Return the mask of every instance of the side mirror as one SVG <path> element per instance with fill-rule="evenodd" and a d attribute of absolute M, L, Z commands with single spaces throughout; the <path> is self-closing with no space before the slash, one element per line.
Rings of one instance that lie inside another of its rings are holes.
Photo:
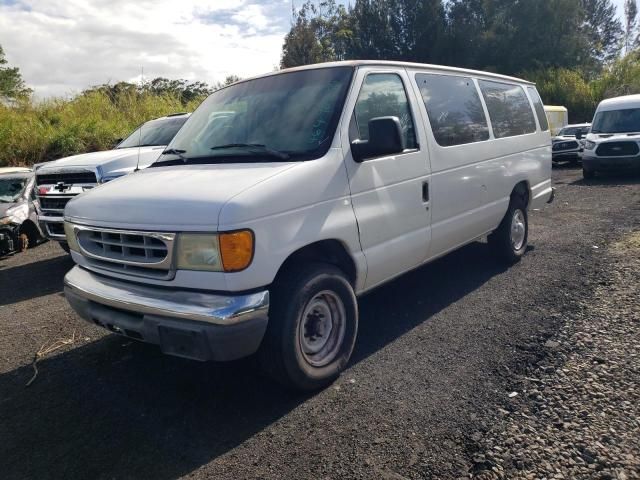
<path fill-rule="evenodd" d="M 121 138 L 119 138 L 115 140 L 113 147 L 115 148 L 125 139 Z"/>
<path fill-rule="evenodd" d="M 372 158 L 400 153 L 405 150 L 404 138 L 402 132 L 402 128 L 398 117 L 392 116 L 386 117 L 379 117 L 371 119 L 368 124 L 369 132 L 369 140 L 366 141 L 360 140 L 353 141 L 351 145 L 352 155 L 355 161 L 360 163 L 368 158 Z"/>

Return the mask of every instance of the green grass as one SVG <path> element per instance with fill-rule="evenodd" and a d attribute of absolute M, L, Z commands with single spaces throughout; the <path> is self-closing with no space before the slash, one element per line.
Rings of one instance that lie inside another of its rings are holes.
<path fill-rule="evenodd" d="M 178 96 L 130 93 L 126 92 L 114 98 L 101 91 L 94 91 L 77 96 L 71 100 L 53 99 L 38 103 L 32 102 L 25 102 L 12 107 L 0 105 L 0 166 L 27 166 L 60 158 L 75 154 L 108 149 L 112 147 L 116 139 L 124 137 L 145 121 L 171 113 L 194 110 L 202 99 L 195 100 L 186 105 L 181 102 Z"/>

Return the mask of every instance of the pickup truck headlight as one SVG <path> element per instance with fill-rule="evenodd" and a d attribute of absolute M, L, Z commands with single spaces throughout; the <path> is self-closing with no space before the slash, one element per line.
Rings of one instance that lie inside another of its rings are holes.
<path fill-rule="evenodd" d="M 179 234 L 177 245 L 177 269 L 224 272 L 236 272 L 247 268 L 253 259 L 254 244 L 253 233 L 247 229 L 241 231 L 213 234 Z"/>
<path fill-rule="evenodd" d="M 596 143 L 592 141 L 588 140 L 585 140 L 583 144 L 585 150 L 591 150 L 595 148 L 596 147 Z"/>
<path fill-rule="evenodd" d="M 70 249 L 77 252 L 80 252 L 80 249 L 75 231 L 73 224 L 68 222 L 64 222 L 64 229 L 67 243 Z"/>

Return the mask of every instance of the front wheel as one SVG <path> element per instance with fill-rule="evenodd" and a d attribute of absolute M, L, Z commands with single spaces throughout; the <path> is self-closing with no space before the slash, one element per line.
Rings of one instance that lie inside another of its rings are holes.
<path fill-rule="evenodd" d="M 528 243 L 528 218 L 525 201 L 519 196 L 512 196 L 508 210 L 499 226 L 489 237 L 489 242 L 501 259 L 509 263 L 517 263 L 525 253 Z"/>
<path fill-rule="evenodd" d="M 334 266 L 326 264 L 313 264 L 304 266 L 293 266 L 276 281 L 272 289 L 272 302 L 269 314 L 269 324 L 261 349 L 260 360 L 263 368 L 279 382 L 290 388 L 306 391 L 322 388 L 336 379 L 346 366 L 352 354 L 357 333 L 358 321 L 357 301 L 352 287 L 343 272 Z"/>

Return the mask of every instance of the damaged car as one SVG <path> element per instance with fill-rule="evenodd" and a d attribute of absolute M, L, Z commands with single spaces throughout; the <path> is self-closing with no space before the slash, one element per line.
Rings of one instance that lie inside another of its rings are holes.
<path fill-rule="evenodd" d="M 37 222 L 36 199 L 34 188 L 35 179 L 33 171 L 28 168 L 14 167 L 16 168 L 0 168 L 0 255 L 5 255 L 17 251 L 23 251 L 30 247 L 34 246 L 42 240 L 43 236 Z"/>

